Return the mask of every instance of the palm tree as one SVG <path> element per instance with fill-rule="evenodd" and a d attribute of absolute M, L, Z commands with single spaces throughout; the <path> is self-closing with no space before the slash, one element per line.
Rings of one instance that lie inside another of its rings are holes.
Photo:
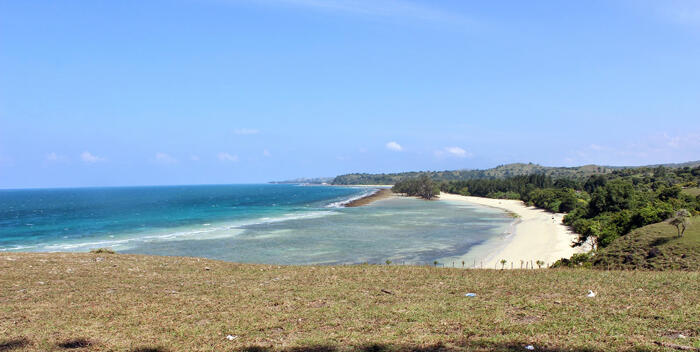
<path fill-rule="evenodd" d="M 499 262 L 502 264 L 502 269 L 503 271 L 505 264 L 508 262 L 504 259 L 503 259 Z"/>
<path fill-rule="evenodd" d="M 544 265 L 544 262 L 540 260 L 538 260 L 537 259 L 536 264 L 539 266 L 537 267 L 541 269 L 542 265 Z"/>

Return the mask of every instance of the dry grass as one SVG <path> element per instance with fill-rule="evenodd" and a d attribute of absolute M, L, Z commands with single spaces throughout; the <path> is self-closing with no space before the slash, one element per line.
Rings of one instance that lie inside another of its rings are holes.
<path fill-rule="evenodd" d="M 531 344 L 539 351 L 667 350 L 672 344 L 700 347 L 700 272 L 599 271 L 595 270 L 467 270 L 424 267 L 376 266 L 294 266 L 245 265 L 193 258 L 139 256 L 135 255 L 0 253 L 0 351 L 30 350 L 35 351 L 229 351 L 305 350 L 324 351 L 349 350 L 377 351 L 394 350 L 426 351 L 481 350 L 525 351 L 524 346 Z M 586 298 L 588 288 L 598 292 L 597 298 Z M 465 292 L 477 292 L 476 298 L 464 297 Z"/>

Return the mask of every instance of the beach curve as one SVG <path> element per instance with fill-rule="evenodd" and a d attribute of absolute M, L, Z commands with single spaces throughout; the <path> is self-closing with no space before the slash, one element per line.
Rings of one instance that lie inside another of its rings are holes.
<path fill-rule="evenodd" d="M 562 258 L 568 258 L 577 253 L 587 252 L 587 247 L 571 247 L 572 243 L 577 239 L 577 235 L 570 230 L 562 221 L 565 214 L 548 212 L 542 209 L 526 206 L 521 200 L 497 199 L 460 195 L 441 192 L 438 200 L 474 204 L 496 208 L 504 210 L 517 216 L 511 228 L 513 233 L 484 258 L 483 264 L 485 268 L 501 267 L 501 260 L 507 260 L 507 268 L 513 263 L 513 268 L 520 268 L 522 261 L 529 263 L 535 263 L 540 260 L 549 265 Z"/>

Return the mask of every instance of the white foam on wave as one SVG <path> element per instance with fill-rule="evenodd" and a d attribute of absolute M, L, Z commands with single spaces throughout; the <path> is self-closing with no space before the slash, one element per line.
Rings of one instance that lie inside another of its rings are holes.
<path fill-rule="evenodd" d="M 228 238 L 237 236 L 244 232 L 246 227 L 287 221 L 318 218 L 338 214 L 337 212 L 327 210 L 280 214 L 280 216 L 264 217 L 225 223 L 215 224 L 205 223 L 200 225 L 175 228 L 162 229 L 148 233 L 126 233 L 116 236 L 112 234 L 103 239 L 97 238 L 89 240 L 58 243 L 42 243 L 30 246 L 15 245 L 10 247 L 0 247 L 0 252 L 28 250 L 47 252 L 70 251 L 82 251 L 104 247 L 120 250 L 130 249 L 140 242 L 176 241 L 181 240 L 202 240 Z"/>
<path fill-rule="evenodd" d="M 13 251 L 20 251 L 25 249 L 29 249 L 36 248 L 36 246 L 31 246 L 13 245 L 15 246 L 8 247 L 4 247 L 0 248 L 0 252 Z"/>
<path fill-rule="evenodd" d="M 337 212 L 326 210 L 321 211 L 310 211 L 299 213 L 288 213 L 281 216 L 276 217 L 272 218 L 262 218 L 265 220 L 259 221 L 252 221 L 246 224 L 238 226 L 248 226 L 261 224 L 281 222 L 295 220 L 308 219 L 319 218 L 332 215 L 337 215 Z"/>
<path fill-rule="evenodd" d="M 125 244 L 131 240 L 129 239 L 124 239 L 120 240 L 107 240 L 99 241 L 101 240 L 86 242 L 63 243 L 59 244 L 43 244 L 35 246 L 38 250 L 43 251 L 55 252 L 60 251 L 76 251 L 85 250 L 108 247 L 109 248 L 119 248 L 121 244 Z"/>

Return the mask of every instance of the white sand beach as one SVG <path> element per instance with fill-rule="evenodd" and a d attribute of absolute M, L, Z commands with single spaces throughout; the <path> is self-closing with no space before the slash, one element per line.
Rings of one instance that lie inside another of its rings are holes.
<path fill-rule="evenodd" d="M 501 267 L 500 261 L 504 259 L 509 262 L 505 267 L 509 269 L 512 261 L 514 268 L 520 268 L 521 260 L 534 263 L 538 260 L 550 264 L 561 258 L 568 258 L 575 253 L 588 251 L 580 247 L 572 248 L 571 245 L 577 237 L 562 222 L 564 214 L 553 214 L 534 207 L 529 207 L 519 200 L 496 199 L 441 193 L 439 197 L 441 200 L 462 202 L 498 208 L 511 212 L 518 215 L 513 227 L 513 234 L 504 241 L 503 245 L 495 246 L 496 249 L 485 257 L 483 263 L 484 268 Z"/>

